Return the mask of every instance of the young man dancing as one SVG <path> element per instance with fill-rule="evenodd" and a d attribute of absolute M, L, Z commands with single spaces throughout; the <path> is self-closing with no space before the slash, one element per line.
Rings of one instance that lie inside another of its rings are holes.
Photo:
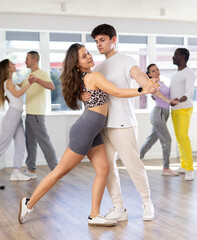
<path fill-rule="evenodd" d="M 142 198 L 144 211 L 143 214 L 143 220 L 147 221 L 155 219 L 153 205 L 151 201 L 149 183 L 146 171 L 142 162 L 139 157 L 139 150 L 137 142 L 137 123 L 134 108 L 133 99 L 114 98 L 113 96 L 109 96 L 109 108 L 107 124 L 102 135 L 105 146 L 110 167 L 107 182 L 107 187 L 114 206 L 106 215 L 107 218 L 116 220 L 117 221 L 121 221 L 128 220 L 127 210 L 124 207 L 121 192 L 119 175 L 115 157 L 117 152 L 125 166 L 137 190 L 140 194 Z M 115 84 L 120 88 L 132 88 L 132 78 L 135 79 L 140 86 L 138 90 L 143 95 L 143 87 L 148 79 L 147 75 L 140 70 L 132 57 L 118 53 L 115 49 L 117 38 L 116 31 L 113 26 L 106 24 L 102 24 L 93 29 L 91 35 L 95 40 L 98 49 L 100 53 L 105 55 L 106 60 L 94 68 L 94 72 L 101 72 L 107 79 Z"/>

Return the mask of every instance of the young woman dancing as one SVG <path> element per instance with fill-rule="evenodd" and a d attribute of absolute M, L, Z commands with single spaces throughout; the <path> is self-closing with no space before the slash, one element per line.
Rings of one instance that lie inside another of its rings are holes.
<path fill-rule="evenodd" d="M 25 88 L 21 88 L 12 81 L 13 74 L 16 70 L 15 64 L 13 64 L 9 59 L 5 59 L 0 62 L 0 108 L 3 107 L 6 100 L 7 99 L 9 103 L 9 108 L 3 118 L 1 126 L 0 141 L 0 156 L 6 151 L 10 144 L 12 139 L 14 139 L 14 147 L 15 145 L 14 156 L 13 171 L 10 177 L 10 181 L 26 181 L 31 179 L 20 171 L 22 163 L 24 159 L 25 149 L 25 137 L 23 124 L 22 120 L 23 104 L 23 100 L 22 95 L 27 91 L 31 84 L 29 83 Z"/>

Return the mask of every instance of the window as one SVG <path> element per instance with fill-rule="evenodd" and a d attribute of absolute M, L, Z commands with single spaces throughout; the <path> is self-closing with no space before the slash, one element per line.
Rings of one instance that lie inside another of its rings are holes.
<path fill-rule="evenodd" d="M 118 51 L 128 55 L 134 58 L 137 64 L 140 68 L 142 71 L 146 72 L 147 60 L 147 36 L 143 36 L 125 35 L 119 35 L 118 38 Z M 148 99 L 146 95 L 144 95 L 134 98 L 134 101 L 135 109 L 146 109 L 148 106 Z M 137 88 L 140 86 L 135 82 L 137 81 L 133 81 L 133 85 L 136 89 Z"/>
<path fill-rule="evenodd" d="M 30 32 L 10 31 L 6 31 L 6 58 L 10 59 L 14 64 L 15 62 L 17 70 L 13 77 L 13 80 L 18 83 L 22 82 L 27 76 L 30 71 L 30 70 L 26 68 L 26 66 L 25 61 L 27 52 L 31 50 L 35 50 L 39 51 L 40 41 L 40 34 L 37 32 Z"/>
<path fill-rule="evenodd" d="M 97 49 L 95 41 L 91 38 L 90 33 L 86 33 L 46 32 L 20 31 L 4 31 L 0 31 L 1 36 L 0 41 L 2 53 L 0 57 L 2 58 L 6 57 L 16 64 L 17 71 L 14 75 L 14 81 L 18 83 L 22 82 L 27 76 L 30 70 L 26 68 L 25 61 L 27 52 L 31 50 L 35 50 L 39 52 L 41 56 L 41 63 L 43 68 L 47 69 L 56 87 L 54 91 L 47 95 L 49 104 L 51 103 L 49 110 L 54 111 L 70 111 L 63 98 L 61 90 L 60 75 L 62 71 L 62 63 L 65 57 L 66 52 L 70 45 L 76 42 L 81 43 L 89 50 L 93 57 L 95 64 L 98 64 L 105 60 L 105 56 L 100 54 Z M 119 52 L 133 57 L 141 70 L 145 72 L 147 66 L 151 63 L 156 63 L 161 71 L 161 80 L 165 82 L 168 86 L 170 83 L 170 77 L 173 72 L 177 70 L 177 66 L 173 65 L 172 61 L 172 57 L 176 48 L 183 47 L 188 48 L 190 55 L 188 66 L 194 70 L 197 76 L 197 37 L 177 36 L 167 36 L 119 34 L 117 38 L 117 48 Z M 145 109 L 151 110 L 154 105 L 154 101 L 152 101 L 150 95 L 146 96 L 144 95 L 134 99 L 135 108 L 140 110 Z M 196 82 L 193 101 L 197 102 L 197 80 Z M 137 83 L 133 80 L 134 87 L 138 87 Z M 83 108 L 83 104 L 80 102 L 81 108 Z M 197 108 L 197 104 L 193 105 Z"/>
<path fill-rule="evenodd" d="M 118 51 L 123 52 L 134 52 L 138 51 L 138 52 L 147 50 L 147 36 L 137 36 L 123 35 L 119 35 L 118 50 Z"/>
<path fill-rule="evenodd" d="M 190 52 L 190 58 L 188 64 L 188 66 L 194 70 L 197 77 L 197 64 L 196 66 L 197 58 L 197 38 L 190 38 L 192 37 L 188 38 L 188 49 Z M 194 93 L 193 100 L 196 103 L 197 101 L 197 81 L 195 81 Z M 195 104 L 194 105 L 194 109 L 196 112 L 197 108 L 197 104 Z"/>
<path fill-rule="evenodd" d="M 60 79 L 60 77 L 62 70 L 62 64 L 64 60 L 67 49 L 74 43 L 76 42 L 80 43 L 81 41 L 81 34 L 76 33 L 50 33 L 50 40 L 49 44 L 50 52 L 50 75 L 52 80 L 55 85 L 55 90 L 51 92 L 51 104 L 52 102 L 51 110 L 54 111 L 61 111 L 65 110 L 67 111 L 71 110 L 66 104 L 62 95 Z M 80 104 L 82 108 L 82 103 L 80 103 Z"/>

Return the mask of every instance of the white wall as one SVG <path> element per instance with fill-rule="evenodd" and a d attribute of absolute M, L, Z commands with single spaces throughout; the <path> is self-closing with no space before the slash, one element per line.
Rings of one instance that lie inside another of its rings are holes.
<path fill-rule="evenodd" d="M 74 121 L 80 116 L 77 114 L 69 115 L 61 114 L 59 115 L 50 115 L 46 116 L 46 123 L 50 138 L 53 144 L 57 155 L 59 161 L 62 155 L 68 144 L 68 136 L 69 130 Z M 150 114 L 148 113 L 136 113 L 139 127 L 138 141 L 140 146 L 143 144 L 146 138 L 150 133 L 151 129 L 150 118 L 149 120 Z M 195 156 L 197 151 L 196 127 L 195 127 L 197 119 L 197 113 L 193 113 L 190 130 L 190 137 L 192 144 L 192 148 Z M 145 159 L 156 158 L 162 158 L 161 146 L 158 141 L 147 154 Z M 176 140 L 174 134 L 171 118 L 168 121 L 168 127 L 171 134 L 172 140 L 172 145 L 171 156 L 172 158 L 177 157 L 177 147 Z M 14 152 L 13 145 L 13 141 L 10 146 L 6 152 L 4 158 L 7 167 L 13 167 L 13 156 Z M 46 162 L 40 148 L 38 148 L 37 165 L 45 165 Z M 1 163 L 0 167 L 4 167 L 4 163 L 1 159 Z M 25 164 L 23 161 L 23 165 Z M 0 123 L 1 125 L 1 120 Z"/>
<path fill-rule="evenodd" d="M 173 21 L 157 20 L 126 19 L 122 18 L 81 17 L 61 16 L 53 16 L 34 14 L 22 14 L 0 13 L 0 29 L 19 30 L 25 30 L 29 31 L 34 30 L 44 31 L 42 30 L 55 31 L 67 31 L 74 32 L 72 31 L 80 32 L 91 32 L 92 29 L 99 24 L 106 23 L 114 25 L 117 31 L 123 33 L 153 34 L 170 35 L 197 35 L 196 22 Z"/>

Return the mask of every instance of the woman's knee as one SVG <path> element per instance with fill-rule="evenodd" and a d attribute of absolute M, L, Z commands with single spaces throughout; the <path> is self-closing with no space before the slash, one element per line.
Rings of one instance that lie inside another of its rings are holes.
<path fill-rule="evenodd" d="M 106 162 L 107 163 L 103 164 L 97 169 L 96 174 L 102 176 L 107 177 L 107 176 L 109 172 L 109 164 Z"/>
<path fill-rule="evenodd" d="M 57 179 L 55 180 L 58 180 L 64 177 L 70 170 L 67 169 L 66 171 L 57 166 L 51 173 L 52 175 L 53 173 L 53 177 Z"/>

